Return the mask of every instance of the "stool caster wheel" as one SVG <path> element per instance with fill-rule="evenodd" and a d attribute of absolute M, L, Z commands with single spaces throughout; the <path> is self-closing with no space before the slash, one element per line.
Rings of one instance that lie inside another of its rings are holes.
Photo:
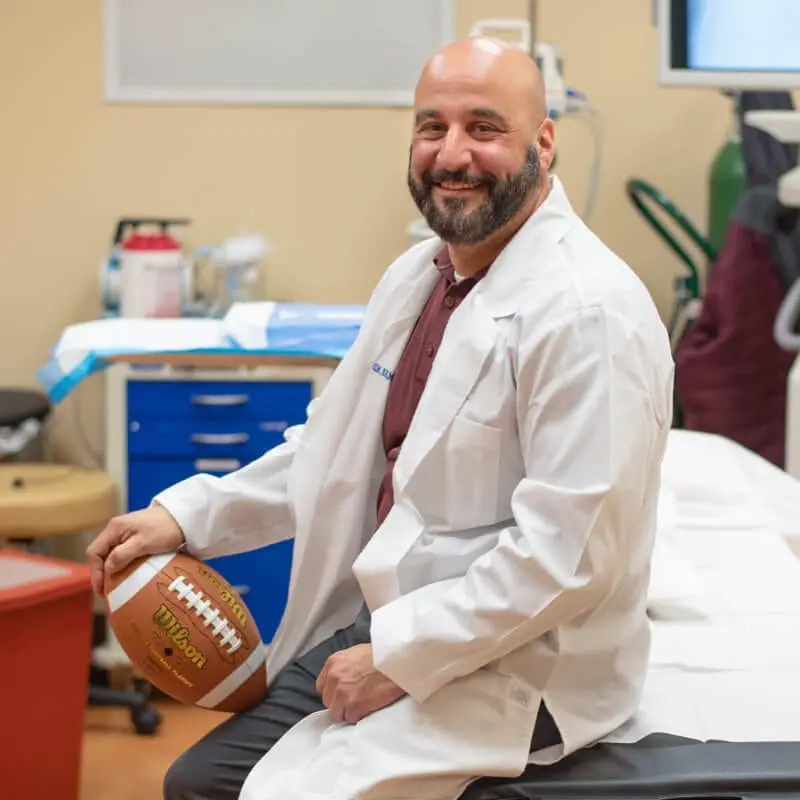
<path fill-rule="evenodd" d="M 131 720 L 138 735 L 151 735 L 155 733 L 161 725 L 162 717 L 159 711 L 155 708 L 148 706 L 139 706 L 131 709 Z"/>

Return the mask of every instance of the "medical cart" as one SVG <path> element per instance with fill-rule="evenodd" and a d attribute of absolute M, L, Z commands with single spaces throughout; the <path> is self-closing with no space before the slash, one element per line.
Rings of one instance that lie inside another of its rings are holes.
<path fill-rule="evenodd" d="M 305 422 L 308 403 L 320 394 L 339 361 L 335 359 L 232 354 L 151 355 L 115 356 L 106 377 L 106 470 L 118 484 L 120 513 L 146 508 L 157 493 L 199 472 L 220 476 L 241 468 L 284 441 L 285 429 Z M 264 643 L 271 641 L 281 619 L 287 596 L 293 542 L 285 541 L 251 552 L 213 559 L 209 561 L 242 594 L 257 622 Z M 129 663 L 111 635 L 107 644 L 95 651 L 95 663 L 110 670 Z"/>

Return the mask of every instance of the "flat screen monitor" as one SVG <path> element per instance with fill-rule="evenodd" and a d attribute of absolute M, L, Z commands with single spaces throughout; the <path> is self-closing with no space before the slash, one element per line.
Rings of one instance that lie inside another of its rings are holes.
<path fill-rule="evenodd" d="M 800 88 L 800 0 L 656 0 L 659 56 L 659 82 L 665 85 L 707 87 L 737 90 L 788 90 Z"/>

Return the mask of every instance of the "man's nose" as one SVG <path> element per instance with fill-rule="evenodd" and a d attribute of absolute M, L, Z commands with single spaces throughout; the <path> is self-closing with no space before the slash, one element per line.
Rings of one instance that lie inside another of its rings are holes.
<path fill-rule="evenodd" d="M 469 142 L 469 138 L 465 136 L 464 132 L 452 127 L 442 142 L 437 157 L 437 167 L 452 172 L 468 168 L 472 162 L 472 154 Z"/>

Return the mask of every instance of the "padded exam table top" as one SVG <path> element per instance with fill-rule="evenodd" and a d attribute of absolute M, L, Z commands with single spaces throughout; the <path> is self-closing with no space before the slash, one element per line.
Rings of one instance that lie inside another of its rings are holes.
<path fill-rule="evenodd" d="M 574 754 L 560 763 L 547 767 L 531 766 L 517 780 L 483 779 L 470 786 L 460 800 L 568 800 L 575 798 L 591 800 L 694 800 L 699 797 L 714 800 L 762 800 L 800 798 L 800 742 L 739 743 L 713 742 L 705 743 L 669 735 L 652 735 L 635 744 L 601 744 Z"/>

